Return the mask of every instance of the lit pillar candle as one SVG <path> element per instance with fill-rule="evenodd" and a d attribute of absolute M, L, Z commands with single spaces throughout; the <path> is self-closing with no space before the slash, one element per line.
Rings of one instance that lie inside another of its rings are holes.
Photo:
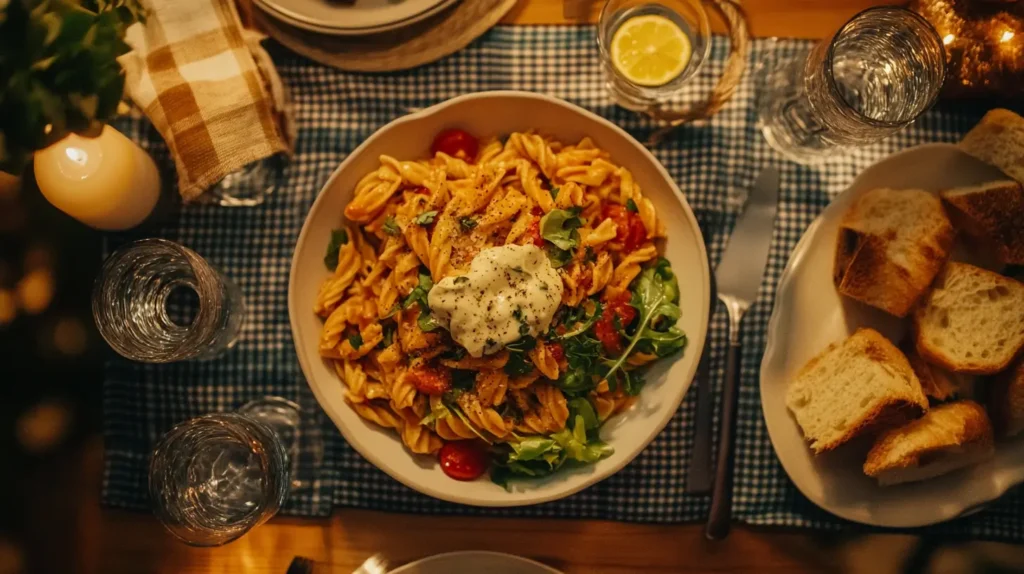
<path fill-rule="evenodd" d="M 104 126 L 98 137 L 88 137 L 72 134 L 34 154 L 34 172 L 39 189 L 49 202 L 72 217 L 92 227 L 103 230 L 122 230 L 135 227 L 148 217 L 156 205 L 160 191 L 159 173 L 151 157 L 132 141 L 110 126 Z"/>

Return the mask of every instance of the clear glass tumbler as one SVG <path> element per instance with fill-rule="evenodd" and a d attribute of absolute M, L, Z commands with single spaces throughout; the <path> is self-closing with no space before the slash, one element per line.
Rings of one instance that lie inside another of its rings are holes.
<path fill-rule="evenodd" d="M 105 262 L 94 286 L 92 301 L 93 316 L 101 335 L 114 350 L 126 358 L 142 362 L 164 363 L 185 360 L 214 358 L 238 342 L 245 313 L 243 298 L 237 286 L 192 250 L 170 241 L 159 239 L 144 239 L 119 248 Z"/>
<path fill-rule="evenodd" d="M 858 13 L 829 39 L 820 43 L 807 53 L 765 64 L 762 77 L 762 91 L 758 108 L 759 126 L 769 144 L 788 158 L 799 163 L 814 163 L 835 155 L 843 150 L 881 140 L 909 124 L 934 103 L 944 82 L 945 58 L 942 40 L 928 21 L 912 11 L 896 7 L 875 7 Z"/>
<path fill-rule="evenodd" d="M 196 546 L 218 546 L 237 539 L 253 528 L 267 521 L 277 513 L 286 498 L 289 488 L 288 448 L 273 429 L 262 421 L 239 413 L 222 413 L 202 416 L 180 423 L 169 431 L 157 444 L 150 461 L 149 488 L 152 511 L 172 534 L 185 543 Z"/>
<path fill-rule="evenodd" d="M 710 48 L 710 23 L 700 0 L 608 0 L 602 9 L 598 24 L 598 43 L 603 74 L 607 88 L 615 101 L 621 106 L 631 110 L 644 111 L 671 98 L 696 73 L 708 56 Z M 658 85 L 643 85 L 632 80 L 618 68 L 614 60 L 612 44 L 617 32 L 629 21 L 637 17 L 661 16 L 676 26 L 689 41 L 690 49 L 689 60 L 682 71 L 665 83 Z"/>

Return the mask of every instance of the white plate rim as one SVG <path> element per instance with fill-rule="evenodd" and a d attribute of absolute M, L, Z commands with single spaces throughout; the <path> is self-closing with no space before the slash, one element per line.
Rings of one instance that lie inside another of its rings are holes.
<path fill-rule="evenodd" d="M 761 410 L 776 457 L 790 480 L 804 497 L 820 508 L 838 517 L 857 523 L 887 528 L 913 528 L 933 525 L 980 511 L 985 505 L 997 499 L 1014 486 L 1024 482 L 1024 468 L 1019 469 L 1012 480 L 1000 482 L 995 489 L 987 491 L 964 491 L 955 506 L 938 506 L 933 514 L 925 516 L 908 514 L 900 520 L 867 519 L 853 512 L 847 507 L 830 505 L 814 496 L 802 481 L 795 479 L 791 459 L 781 454 L 784 447 L 780 438 L 783 424 L 797 425 L 787 411 L 778 416 L 772 416 L 761 401 Z M 929 143 L 908 148 L 882 158 L 862 170 L 847 187 L 828 204 L 807 228 L 792 251 L 777 285 L 774 305 L 768 324 L 766 345 L 759 372 L 759 391 L 762 397 L 773 390 L 770 384 L 766 384 L 766 373 L 785 351 L 784 338 L 779 332 L 783 319 L 784 310 L 781 303 L 790 289 L 800 260 L 808 251 L 819 233 L 827 216 L 841 197 L 857 189 L 865 172 L 884 164 L 907 157 L 932 151 L 945 152 L 955 151 L 962 154 L 956 145 L 948 143 Z M 956 479 L 954 474 L 932 480 Z M 806 450 L 806 441 L 799 445 Z"/>
<path fill-rule="evenodd" d="M 423 11 L 392 22 L 359 27 L 333 26 L 298 14 L 274 4 L 267 0 L 254 0 L 255 4 L 269 16 L 292 26 L 309 31 L 326 35 L 339 36 L 364 36 L 397 30 L 422 21 L 443 11 L 461 0 L 436 0 L 437 4 L 431 6 Z"/>
<path fill-rule="evenodd" d="M 438 554 L 422 558 L 393 570 L 390 574 L 410 574 L 413 568 L 417 568 L 428 565 L 432 562 L 457 558 L 473 559 L 475 557 L 484 557 L 500 559 L 515 564 L 535 568 L 540 572 L 551 574 L 563 574 L 561 571 L 531 559 L 507 553 L 490 551 L 456 551 Z"/>
<path fill-rule="evenodd" d="M 381 127 L 346 156 L 323 185 L 307 213 L 294 250 L 289 275 L 287 299 L 290 325 L 293 343 L 303 376 L 321 406 L 327 402 L 318 386 L 310 381 L 311 368 L 299 346 L 299 334 L 298 314 L 307 311 L 295 308 L 292 295 L 298 276 L 298 259 L 295 255 L 304 243 L 310 230 L 309 214 L 315 210 L 346 166 L 385 131 L 398 124 L 412 122 L 425 118 L 453 105 L 482 98 L 503 97 L 535 99 L 571 109 L 590 120 L 601 124 L 636 146 L 670 186 L 669 192 L 679 204 L 688 224 L 694 231 L 701 268 L 703 293 L 710 293 L 710 265 L 705 244 L 697 219 L 685 196 L 661 162 L 644 146 L 618 125 L 570 102 L 541 93 L 513 90 L 495 90 L 465 94 L 398 118 Z M 636 458 L 659 435 L 678 412 L 678 406 L 683 400 L 692 383 L 707 336 L 711 301 L 706 296 L 699 303 L 701 312 L 696 323 L 702 326 L 695 334 L 687 333 L 688 339 L 687 348 L 696 353 L 676 394 L 670 398 L 677 408 L 667 411 L 661 420 L 652 420 L 647 433 L 634 452 L 621 458 L 602 475 L 591 473 L 583 477 L 578 484 L 559 491 L 538 494 L 539 490 L 532 490 L 517 498 L 499 498 L 484 500 L 469 499 L 447 493 L 426 485 L 417 483 L 392 470 L 376 453 L 359 448 L 353 439 L 352 432 L 335 414 L 321 407 L 351 446 L 370 463 L 407 487 L 440 500 L 481 507 L 513 507 L 534 505 L 561 499 L 581 491 L 617 473 Z"/>

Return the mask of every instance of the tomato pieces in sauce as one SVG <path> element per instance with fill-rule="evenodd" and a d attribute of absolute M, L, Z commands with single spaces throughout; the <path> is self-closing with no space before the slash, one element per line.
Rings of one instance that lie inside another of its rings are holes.
<path fill-rule="evenodd" d="M 622 338 L 615 326 L 615 318 L 618 317 L 620 326 L 624 328 L 632 322 L 636 315 L 636 311 L 629 303 L 631 294 L 627 291 L 605 302 L 605 308 L 602 316 L 594 325 L 595 336 L 600 340 L 605 349 L 611 353 L 621 353 L 623 349 Z"/>
<path fill-rule="evenodd" d="M 484 446 L 476 441 L 453 441 L 445 443 L 439 452 L 439 459 L 443 472 L 448 476 L 456 480 L 465 481 L 475 480 L 485 473 L 490 463 L 490 457 Z"/>
<path fill-rule="evenodd" d="M 623 245 L 623 249 L 628 253 L 636 250 L 647 241 L 647 230 L 638 214 L 630 211 L 624 206 L 616 204 L 606 204 L 602 211 L 602 216 L 615 222 L 617 228 L 615 241 Z"/>
<path fill-rule="evenodd" d="M 479 147 L 479 143 L 477 139 L 466 131 L 459 129 L 447 129 L 440 132 L 435 138 L 431 146 L 431 152 L 434 154 L 441 152 L 453 157 L 455 157 L 471 163 L 475 160 Z"/>
<path fill-rule="evenodd" d="M 407 380 L 419 391 L 429 395 L 439 395 L 450 389 L 451 385 L 451 374 L 449 370 L 430 366 L 423 366 L 410 370 L 407 374 Z"/>

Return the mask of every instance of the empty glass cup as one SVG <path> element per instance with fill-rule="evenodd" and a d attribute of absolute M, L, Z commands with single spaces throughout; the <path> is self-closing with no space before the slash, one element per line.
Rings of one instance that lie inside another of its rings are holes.
<path fill-rule="evenodd" d="M 270 397 L 251 403 L 238 412 L 205 415 L 178 424 L 159 441 L 150 461 L 149 490 L 153 512 L 172 534 L 187 544 L 198 546 L 218 546 L 237 539 L 253 528 L 265 522 L 278 512 L 289 491 L 289 445 L 281 440 L 284 435 L 294 437 L 297 429 L 291 426 L 298 413 L 284 414 L 287 409 L 297 405 L 283 399 Z M 269 410 L 277 412 L 268 418 L 258 415 Z M 283 425 L 276 429 L 272 425 Z"/>
<path fill-rule="evenodd" d="M 935 29 L 921 16 L 909 10 L 895 7 L 877 7 L 865 10 L 856 15 L 830 38 L 798 57 L 766 63 L 762 78 L 762 92 L 758 108 L 759 126 L 769 144 L 788 158 L 799 163 L 813 163 L 836 155 L 837 151 L 878 141 L 905 127 L 933 104 L 944 81 L 945 57 L 942 41 Z"/>
<path fill-rule="evenodd" d="M 699 69 L 709 54 L 710 46 L 710 24 L 700 0 L 608 0 L 602 9 L 598 24 L 598 44 L 605 83 L 616 103 L 630 110 L 645 111 L 671 98 Z M 658 68 L 661 59 L 674 57 L 680 53 L 686 54 L 678 66 L 667 65 L 669 72 L 666 76 L 656 72 L 644 77 L 651 67 Z M 617 32 L 632 30 L 632 40 L 617 37 Z M 641 47 L 642 40 L 656 35 L 661 39 Z M 658 54 L 659 49 L 667 50 L 665 54 Z M 644 56 L 649 56 L 651 61 L 644 61 Z M 631 67 L 628 72 L 623 66 Z"/>
<path fill-rule="evenodd" d="M 126 358 L 143 362 L 164 363 L 184 360 L 213 358 L 232 347 L 239 338 L 245 313 L 242 295 L 238 287 L 193 251 L 176 243 L 161 239 L 144 239 L 119 248 L 105 262 L 94 287 L 92 302 L 93 316 L 101 335 L 114 350 Z"/>

